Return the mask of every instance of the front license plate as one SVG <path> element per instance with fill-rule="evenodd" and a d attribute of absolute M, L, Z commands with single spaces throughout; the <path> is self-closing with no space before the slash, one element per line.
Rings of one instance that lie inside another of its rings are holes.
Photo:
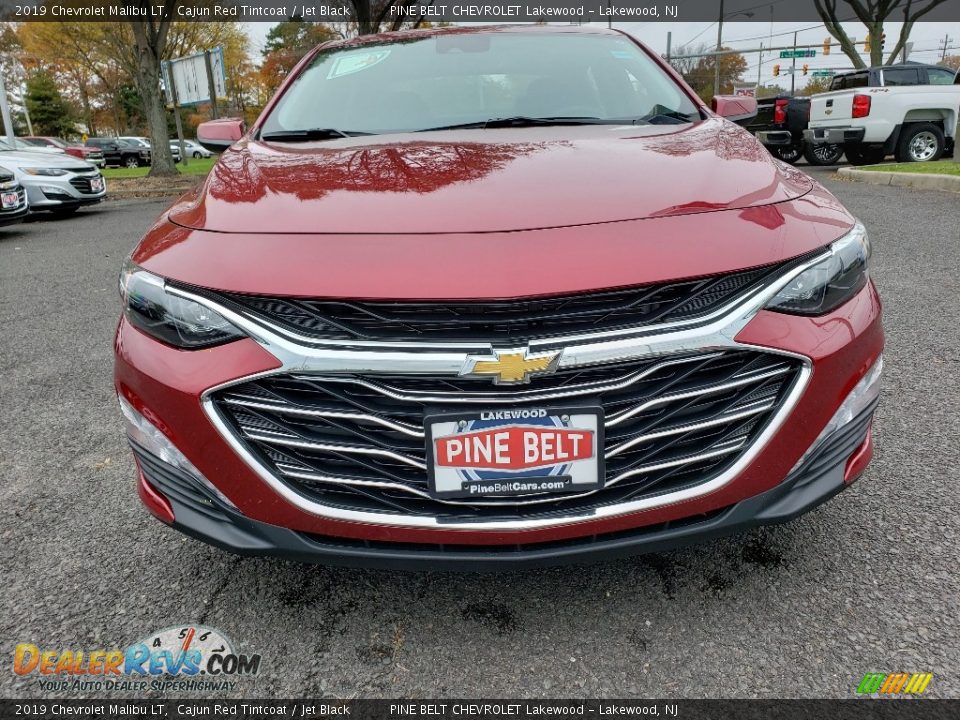
<path fill-rule="evenodd" d="M 102 177 L 92 178 L 90 182 L 92 192 L 101 192 L 104 188 L 104 180 Z"/>
<path fill-rule="evenodd" d="M 568 408 L 498 409 L 475 412 L 430 415 L 425 418 L 427 466 L 431 493 L 438 498 L 474 498 L 574 493 L 599 489 L 603 483 L 603 410 L 595 407 Z"/>
<path fill-rule="evenodd" d="M 0 198 L 3 208 L 13 208 L 17 206 L 19 202 L 18 193 L 16 192 L 4 192 Z"/>

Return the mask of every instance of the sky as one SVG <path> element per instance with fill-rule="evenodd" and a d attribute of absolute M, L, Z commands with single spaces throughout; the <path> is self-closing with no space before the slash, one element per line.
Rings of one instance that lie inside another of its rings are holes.
<path fill-rule="evenodd" d="M 758 48 L 761 43 L 766 47 L 792 45 L 794 32 L 798 30 L 798 45 L 813 44 L 818 53 L 816 57 L 798 61 L 798 69 L 805 61 L 812 72 L 817 69 L 832 69 L 840 71 L 852 68 L 852 62 L 835 46 L 828 57 L 822 55 L 822 41 L 829 36 L 822 24 L 754 21 L 746 22 L 726 21 L 723 26 L 723 45 L 734 48 Z M 622 23 L 614 22 L 612 26 L 633 35 L 659 53 L 664 54 L 667 48 L 667 34 L 671 32 L 673 52 L 685 45 L 696 46 L 703 42 L 714 48 L 717 38 L 717 23 L 664 23 Z M 920 62 L 936 62 L 940 58 L 945 37 L 950 37 L 947 54 L 960 54 L 960 23 L 931 23 L 917 22 L 910 36 L 915 45 L 909 59 Z M 782 75 L 778 78 L 773 77 L 773 65 L 779 62 L 783 71 L 791 61 L 779 59 L 779 54 L 764 53 L 761 61 L 758 53 L 747 54 L 748 67 L 743 80 L 756 81 L 759 73 L 760 85 L 775 83 L 790 88 L 790 75 Z M 274 23 L 248 23 L 252 54 L 259 56 L 267 34 Z M 866 37 L 865 26 L 856 22 L 842 23 L 849 36 L 861 41 Z M 886 47 L 891 48 L 896 42 L 902 23 L 891 22 L 884 25 L 887 36 Z M 807 79 L 798 73 L 796 87 L 802 88 Z"/>

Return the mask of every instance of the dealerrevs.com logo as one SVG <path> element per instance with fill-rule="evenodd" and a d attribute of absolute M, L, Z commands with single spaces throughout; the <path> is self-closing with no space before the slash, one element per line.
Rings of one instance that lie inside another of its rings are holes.
<path fill-rule="evenodd" d="M 110 690 L 133 691 L 203 691 L 232 690 L 236 685 L 236 676 L 256 676 L 260 669 L 261 655 L 237 653 L 233 643 L 219 630 L 195 624 L 183 624 L 153 633 L 125 648 L 105 649 L 44 648 L 32 643 L 20 643 L 15 647 L 13 670 L 18 676 L 36 677 L 44 691 L 83 691 L 88 692 Z"/>

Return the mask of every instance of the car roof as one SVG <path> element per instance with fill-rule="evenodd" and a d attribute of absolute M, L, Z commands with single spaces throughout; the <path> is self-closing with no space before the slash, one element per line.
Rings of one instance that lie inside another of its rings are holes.
<path fill-rule="evenodd" d="M 619 30 L 581 25 L 534 25 L 519 24 L 515 25 L 496 25 L 468 27 L 464 26 L 454 26 L 412 29 L 413 30 L 393 31 L 326 42 L 322 46 L 326 48 L 354 47 L 372 43 L 395 42 L 408 42 L 413 38 L 421 38 L 445 35 L 468 34 L 529 34 L 534 33 L 551 34 L 601 35 L 624 36 L 623 32 Z"/>
<path fill-rule="evenodd" d="M 837 74 L 833 77 L 840 77 L 873 71 L 877 71 L 900 68 L 937 68 L 947 70 L 953 73 L 953 69 L 941 65 L 911 61 L 907 61 L 899 63 L 887 65 L 872 66 L 868 68 L 861 68 Z"/>

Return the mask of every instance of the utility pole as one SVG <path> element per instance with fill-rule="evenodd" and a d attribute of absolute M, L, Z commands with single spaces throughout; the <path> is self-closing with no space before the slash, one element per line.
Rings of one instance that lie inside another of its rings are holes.
<path fill-rule="evenodd" d="M 178 96 L 173 67 L 168 61 L 167 66 L 167 73 L 170 85 L 172 103 L 179 148 L 181 156 L 181 161 L 186 168 L 188 161 L 187 154 L 185 150 L 182 124 L 182 120 L 180 114 Z"/>
<path fill-rule="evenodd" d="M 0 73 L 0 114 L 2 114 L 4 129 L 7 140 L 11 140 L 15 136 L 13 126 L 5 85 L 2 75 Z"/>
<path fill-rule="evenodd" d="M 942 63 L 946 58 L 947 50 L 952 39 L 950 38 L 947 32 L 943 41 L 943 48 L 941 58 Z"/>
<path fill-rule="evenodd" d="M 211 106 L 211 113 L 212 119 L 219 119 L 215 84 L 212 66 L 211 55 L 211 51 L 207 50 L 204 52 L 204 56 Z"/>
<path fill-rule="evenodd" d="M 792 68 L 791 77 L 791 95 L 794 95 L 795 91 L 796 63 L 797 32 L 794 33 L 793 48 Z"/>
<path fill-rule="evenodd" d="M 760 50 L 758 62 L 758 73 L 757 88 L 759 93 L 759 88 L 761 84 L 761 79 L 763 56 L 763 46 L 761 41 Z"/>
<path fill-rule="evenodd" d="M 722 33 L 724 10 L 724 0 L 720 0 L 719 12 L 718 29 L 716 50 L 718 54 L 714 56 L 715 66 L 714 96 L 720 95 L 720 57 L 719 53 L 722 46 Z"/>

